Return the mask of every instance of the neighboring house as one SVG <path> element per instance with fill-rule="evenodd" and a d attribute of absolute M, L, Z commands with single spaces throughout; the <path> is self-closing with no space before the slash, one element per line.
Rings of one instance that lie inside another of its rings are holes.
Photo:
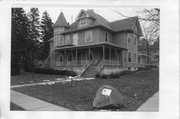
<path fill-rule="evenodd" d="M 139 39 L 138 44 L 138 59 L 139 67 L 143 67 L 146 66 L 146 65 L 148 61 L 148 53 L 147 49 L 148 45 L 147 47 L 148 41 L 142 38 L 143 39 Z"/>
<path fill-rule="evenodd" d="M 101 16 L 96 13 L 92 10 L 81 10 L 77 17 L 75 22 L 70 25 L 67 22 L 62 12 L 60 14 L 54 26 L 54 37 L 50 39 L 50 50 L 49 63 L 49 67 L 54 69 L 61 70 L 72 70 L 80 74 L 87 75 L 91 76 L 98 72 L 102 74 L 108 74 L 118 72 L 125 70 L 135 70 L 139 67 L 138 58 L 138 41 L 142 33 L 138 17 L 131 17 L 126 19 L 114 21 L 115 22 L 110 22 Z"/>
<path fill-rule="evenodd" d="M 150 59 L 148 60 L 150 60 L 149 64 L 150 62 L 150 65 L 159 66 L 159 39 L 156 39 L 158 40 L 154 42 L 153 45 L 150 46 Z"/>

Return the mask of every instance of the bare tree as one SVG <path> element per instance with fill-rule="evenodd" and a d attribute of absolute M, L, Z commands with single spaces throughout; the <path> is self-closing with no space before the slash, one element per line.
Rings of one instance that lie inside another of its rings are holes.
<path fill-rule="evenodd" d="M 147 45 L 146 51 L 147 49 L 147 63 L 149 63 L 149 58 L 151 50 L 151 47 L 150 47 L 158 38 L 159 40 L 159 35 L 160 27 L 159 29 L 160 23 L 160 9 L 158 8 L 153 8 L 151 9 L 142 9 L 138 11 L 137 11 L 141 24 L 142 29 L 144 36 L 143 35 L 143 40 L 146 40 L 147 44 L 146 47 Z"/>
<path fill-rule="evenodd" d="M 159 29 L 160 23 L 160 10 L 159 8 L 145 9 L 147 8 L 143 9 L 137 11 L 141 24 L 143 29 L 142 30 L 145 37 L 145 38 L 149 37 L 148 38 L 147 40 L 151 42 L 149 43 L 152 43 L 152 41 L 156 41 L 154 40 L 159 39 L 159 35 L 160 27 Z"/>

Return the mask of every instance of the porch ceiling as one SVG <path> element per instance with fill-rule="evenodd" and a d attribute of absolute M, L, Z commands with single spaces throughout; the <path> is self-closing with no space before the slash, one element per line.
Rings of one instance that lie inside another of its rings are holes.
<path fill-rule="evenodd" d="M 70 49 L 74 48 L 77 49 L 87 48 L 94 47 L 102 47 L 103 45 L 108 46 L 109 46 L 121 49 L 126 50 L 127 50 L 127 49 L 119 46 L 115 44 L 104 42 L 100 42 L 102 43 L 98 43 L 86 45 L 70 46 L 66 46 L 53 49 L 56 50 Z"/>

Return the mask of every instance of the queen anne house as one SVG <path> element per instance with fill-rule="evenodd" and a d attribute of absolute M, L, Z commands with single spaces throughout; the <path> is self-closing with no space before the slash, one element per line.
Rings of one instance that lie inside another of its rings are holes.
<path fill-rule="evenodd" d="M 96 13 L 92 10 L 81 10 L 77 17 L 75 22 L 70 25 L 67 22 L 62 12 L 60 14 L 54 26 L 54 36 L 50 40 L 50 54 L 47 63 L 49 67 L 58 70 L 72 70 L 80 75 L 87 76 L 94 76 L 97 72 L 103 74 L 107 74 L 124 71 L 125 70 L 135 70 L 139 67 L 138 58 L 138 41 L 142 33 L 139 21 L 137 16 L 111 22 L 110 22 L 101 16 Z"/>

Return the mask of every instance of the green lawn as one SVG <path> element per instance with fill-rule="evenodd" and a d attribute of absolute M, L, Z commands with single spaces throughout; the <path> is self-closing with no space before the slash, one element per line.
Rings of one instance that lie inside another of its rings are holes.
<path fill-rule="evenodd" d="M 22 111 L 25 110 L 21 107 L 13 103 L 10 103 L 10 110 L 15 111 Z"/>
<path fill-rule="evenodd" d="M 150 97 L 159 90 L 159 74 L 158 70 L 149 70 L 147 71 L 137 72 L 122 76 L 118 79 L 100 79 L 79 81 L 71 83 L 69 82 L 64 84 L 60 83 L 57 83 L 53 85 L 41 85 L 18 88 L 12 89 L 18 91 L 43 100 L 62 106 L 68 108 L 72 110 L 96 110 L 92 108 L 92 103 L 96 92 L 100 86 L 105 85 L 110 85 L 114 87 L 121 93 L 124 95 L 124 107 L 123 107 L 117 110 L 126 111 L 134 111 L 143 103 Z"/>
<path fill-rule="evenodd" d="M 43 81 L 44 80 L 48 80 L 52 81 L 57 80 L 54 78 L 61 78 L 65 76 L 57 75 L 52 75 L 44 74 L 30 73 L 26 72 L 20 75 L 15 76 L 11 76 L 11 85 L 16 85 L 25 84 L 38 83 Z"/>

